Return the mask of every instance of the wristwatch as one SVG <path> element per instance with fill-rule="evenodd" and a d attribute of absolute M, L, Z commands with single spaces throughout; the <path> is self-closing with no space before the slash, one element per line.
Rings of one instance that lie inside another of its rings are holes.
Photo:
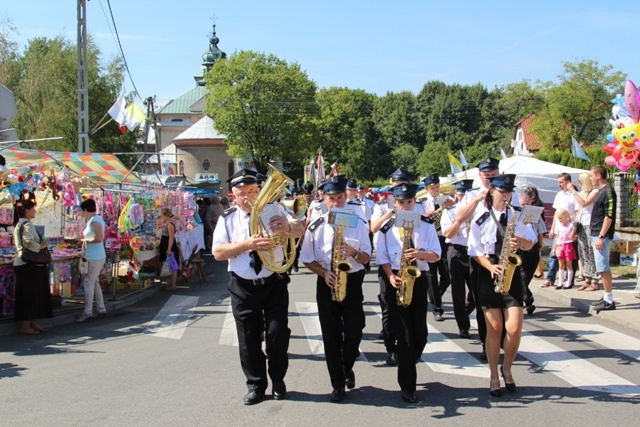
<path fill-rule="evenodd" d="M 599 238 L 604 240 L 605 238 L 605 236 L 601 235 L 598 236 Z"/>

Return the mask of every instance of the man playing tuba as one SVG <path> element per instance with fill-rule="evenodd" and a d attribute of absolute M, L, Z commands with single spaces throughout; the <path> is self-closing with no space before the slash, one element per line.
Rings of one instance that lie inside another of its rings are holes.
<path fill-rule="evenodd" d="M 333 208 L 345 208 L 346 200 L 346 179 L 342 176 L 333 176 L 322 183 L 321 188 L 324 192 L 324 201 L 329 211 L 318 218 L 308 226 L 303 242 L 300 259 L 312 272 L 318 274 L 316 296 L 325 352 L 326 362 L 333 390 L 330 397 L 331 402 L 341 402 L 345 396 L 345 386 L 351 389 L 355 387 L 355 376 L 353 367 L 359 354 L 359 347 L 365 322 L 362 286 L 365 274 L 364 265 L 370 260 L 371 246 L 368 236 L 368 226 L 364 220 L 354 215 L 356 227 L 334 227 L 329 219 L 330 215 L 335 215 Z M 346 293 L 341 301 L 336 296 L 335 288 L 345 275 L 347 280 L 339 286 L 346 286 Z M 341 265 L 350 264 L 349 273 L 336 274 L 334 270 L 335 260 L 339 260 Z M 335 243 L 336 230 L 344 243 Z"/>
<path fill-rule="evenodd" d="M 281 400 L 287 396 L 284 379 L 288 366 L 288 349 L 290 334 L 288 326 L 288 308 L 289 298 L 287 286 L 290 280 L 286 273 L 274 273 L 263 266 L 257 251 L 270 252 L 278 259 L 283 259 L 282 247 L 273 248 L 270 237 L 250 234 L 250 219 L 253 202 L 259 195 L 255 171 L 242 169 L 227 180 L 231 187 L 235 202 L 235 206 L 224 211 L 220 218 L 214 231 L 212 249 L 215 260 L 228 260 L 228 271 L 232 272 L 228 288 L 231 295 L 233 313 L 236 323 L 241 365 L 247 380 L 248 393 L 244 397 L 244 404 L 251 405 L 263 401 L 268 383 L 266 359 L 268 355 L 268 371 L 272 381 L 274 399 Z M 277 208 L 278 215 L 271 217 L 268 226 L 275 233 L 279 233 L 287 237 L 300 237 L 303 233 L 303 224 L 288 215 L 278 203 Z M 265 336 L 267 356 L 263 353 L 261 334 L 267 327 Z"/>
<path fill-rule="evenodd" d="M 431 263 L 437 262 L 440 257 L 440 244 L 433 224 L 431 220 L 414 212 L 417 184 L 404 183 L 394 187 L 393 192 L 396 213 L 380 230 L 377 236 L 377 249 L 376 262 L 385 274 L 379 277 L 384 281 L 387 288 L 385 295 L 393 297 L 386 303 L 395 320 L 397 341 L 398 381 L 401 391 L 401 398 L 410 404 L 417 401 L 415 395 L 417 376 L 416 363 L 420 358 L 427 341 L 427 324 L 425 315 L 428 304 L 428 271 Z M 414 220 L 401 220 L 399 212 L 411 212 Z M 414 269 L 419 273 L 408 274 L 409 268 Z M 401 303 L 400 296 L 405 302 Z"/>

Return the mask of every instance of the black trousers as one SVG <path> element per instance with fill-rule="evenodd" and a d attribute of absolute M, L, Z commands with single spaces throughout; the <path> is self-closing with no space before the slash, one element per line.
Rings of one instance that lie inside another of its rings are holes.
<path fill-rule="evenodd" d="M 470 289 L 473 295 L 476 307 L 476 319 L 477 321 L 479 338 L 483 345 L 484 346 L 487 330 L 485 317 L 484 316 L 482 307 L 480 305 L 478 294 L 478 274 L 479 270 L 484 268 L 477 262 L 472 258 L 474 257 L 469 257 L 470 285 Z"/>
<path fill-rule="evenodd" d="M 534 298 L 530 290 L 529 286 L 534 274 L 540 260 L 540 252 L 538 246 L 534 244 L 534 250 L 530 251 L 518 251 L 518 255 L 521 257 L 522 263 L 520 269 L 523 288 L 524 302 L 527 307 L 534 303 Z"/>
<path fill-rule="evenodd" d="M 429 268 L 430 284 L 428 294 L 430 302 L 432 306 L 432 312 L 441 314 L 445 312 L 442 308 L 442 296 L 450 284 L 449 274 L 447 266 L 447 249 L 448 245 L 445 241 L 444 236 L 439 236 L 439 238 L 441 249 L 441 257 L 439 261 L 435 263 L 429 263 Z"/>
<path fill-rule="evenodd" d="M 242 369 L 246 377 L 249 390 L 266 390 L 268 384 L 266 359 L 268 356 L 268 374 L 272 381 L 283 381 L 288 368 L 288 349 L 291 331 L 288 327 L 288 311 L 289 297 L 287 285 L 291 281 L 285 273 L 282 278 L 265 285 L 259 285 L 247 284 L 232 276 L 228 288 L 231 294 L 232 304 L 232 309 L 236 324 L 239 346 L 239 352 Z M 262 333 L 265 329 L 266 357 L 262 349 Z"/>
<path fill-rule="evenodd" d="M 466 306 L 467 302 L 467 288 L 471 291 L 469 262 L 469 258 L 467 254 L 467 249 L 464 245 L 449 244 L 447 254 L 448 268 L 450 275 L 454 316 L 459 329 L 470 330 L 470 321 Z"/>
<path fill-rule="evenodd" d="M 397 350 L 396 319 L 396 315 L 395 311 L 391 309 L 396 303 L 396 290 L 390 283 L 386 274 L 381 267 L 378 267 L 378 277 L 380 289 L 380 293 L 378 297 L 381 307 L 382 319 L 383 337 L 387 353 L 395 353 Z"/>
<path fill-rule="evenodd" d="M 395 297 L 395 290 L 386 276 L 380 278 L 393 290 L 394 301 L 388 307 L 394 320 L 395 328 L 394 334 L 397 338 L 397 346 L 396 350 L 398 363 L 397 379 L 401 390 L 415 392 L 416 388 L 417 376 L 416 362 L 421 357 L 427 342 L 428 331 L 425 313 L 428 307 L 428 293 L 429 283 L 427 271 L 423 271 L 420 277 L 415 280 L 411 304 L 407 307 L 398 306 Z"/>
<path fill-rule="evenodd" d="M 346 298 L 341 302 L 331 301 L 331 289 L 319 275 L 317 281 L 316 297 L 325 353 L 326 362 L 330 377 L 332 387 L 345 387 L 346 374 L 352 369 L 359 354 L 359 349 L 365 324 L 362 287 L 365 272 L 363 270 L 348 274 Z"/>

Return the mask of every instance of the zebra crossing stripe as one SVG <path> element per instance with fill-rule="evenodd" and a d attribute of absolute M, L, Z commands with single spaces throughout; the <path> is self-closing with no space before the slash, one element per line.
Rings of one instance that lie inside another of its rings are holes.
<path fill-rule="evenodd" d="M 144 333 L 154 336 L 175 339 L 180 339 L 188 325 L 189 321 L 198 302 L 198 297 L 174 295 L 172 295 L 155 317 L 152 322 L 148 325 Z"/>
<path fill-rule="evenodd" d="M 312 355 L 324 358 L 325 356 L 324 347 L 320 323 L 319 319 L 317 303 L 300 302 L 296 302 L 296 307 L 303 326 Z M 365 354 L 360 349 L 360 354 L 357 361 L 368 362 Z"/>
<path fill-rule="evenodd" d="M 585 324 L 575 323 L 557 322 L 556 324 L 566 330 L 572 332 L 581 337 L 589 340 L 615 351 L 623 354 L 640 362 L 640 340 L 634 338 L 619 332 L 598 324 Z"/>
<path fill-rule="evenodd" d="M 530 333 L 523 331 L 519 354 L 551 373 L 559 377 L 575 387 L 585 390 L 626 395 L 640 395 L 640 387 L 600 367 L 554 345 Z"/>
<path fill-rule="evenodd" d="M 220 304 L 222 305 L 228 304 L 228 308 L 225 317 L 219 341 L 219 345 L 238 346 L 238 341 L 236 328 L 235 324 L 235 320 L 233 316 L 232 309 L 230 302 L 230 298 L 228 298 Z"/>

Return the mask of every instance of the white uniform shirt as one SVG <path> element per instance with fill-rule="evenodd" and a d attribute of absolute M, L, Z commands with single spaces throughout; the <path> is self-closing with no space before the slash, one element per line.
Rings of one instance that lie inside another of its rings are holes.
<path fill-rule="evenodd" d="M 452 226 L 455 222 L 457 217 L 457 212 L 459 208 L 459 203 L 449 208 L 444 209 L 441 218 L 441 226 L 442 234 L 444 235 L 448 228 Z M 456 244 L 460 245 L 467 246 L 468 239 L 468 235 L 467 222 L 461 223 L 458 231 L 454 237 L 445 239 L 446 243 Z"/>
<path fill-rule="evenodd" d="M 354 212 L 356 214 L 366 222 L 368 222 L 371 218 L 371 212 L 369 212 L 368 208 L 364 202 L 360 199 L 355 199 L 347 201 L 345 208 L 348 209 L 352 209 Z"/>
<path fill-rule="evenodd" d="M 379 265 L 386 264 L 390 264 L 392 270 L 399 270 L 400 266 L 402 253 L 403 239 L 400 235 L 401 229 L 393 224 L 386 233 L 382 231 L 378 232 L 376 246 L 377 250 L 376 255 L 376 263 Z M 415 248 L 423 249 L 434 252 L 441 256 L 441 249 L 434 225 L 421 220 L 418 226 L 414 228 L 412 235 L 412 240 Z M 422 271 L 428 271 L 429 267 L 428 262 L 423 260 L 416 260 L 416 267 Z"/>
<path fill-rule="evenodd" d="M 489 209 L 482 205 L 483 209 L 472 219 L 468 242 L 468 256 L 482 256 L 495 254 L 495 244 L 497 240 L 497 232 L 498 228 L 495 220 L 489 214 L 480 225 L 478 221 L 485 213 L 489 213 Z M 537 236 L 530 224 L 526 226 L 517 220 L 514 235 L 529 240 L 533 242 L 537 242 Z M 505 209 L 507 216 L 507 222 L 511 221 L 511 213 L 509 209 Z M 496 219 L 498 221 L 502 212 L 493 210 Z"/>
<path fill-rule="evenodd" d="M 310 263 L 317 260 L 321 267 L 327 270 L 332 270 L 332 261 L 334 234 L 334 227 L 327 223 L 328 212 L 327 214 L 322 215 L 323 221 L 318 225 L 313 221 L 307 229 L 303 241 L 299 259 L 302 263 Z M 369 230 L 368 224 L 362 219 L 358 224 L 357 228 L 345 228 L 343 232 L 345 243 L 360 251 L 364 252 L 371 256 L 372 249 L 368 234 Z M 346 260 L 352 265 L 351 272 L 356 272 L 364 269 L 364 266 L 351 257 Z"/>
<path fill-rule="evenodd" d="M 213 236 L 212 246 L 213 250 L 222 243 L 235 243 L 243 241 L 250 237 L 249 222 L 250 214 L 236 207 L 234 207 L 225 211 L 218 221 Z M 252 260 L 249 251 L 240 254 L 235 257 L 228 260 L 228 271 L 233 272 L 242 278 L 249 280 L 268 277 L 274 273 L 263 266 L 258 276 L 250 265 Z M 298 222 L 288 215 L 284 208 L 279 203 L 277 205 L 279 212 L 287 218 L 288 222 L 292 225 Z M 283 255 L 282 246 L 274 248 L 274 254 L 277 261 L 283 261 Z"/>
<path fill-rule="evenodd" d="M 461 207 L 466 206 L 469 202 L 477 197 L 481 190 L 486 189 L 485 187 L 481 187 L 470 190 L 466 192 L 464 197 L 459 203 Z M 471 218 L 475 218 L 477 214 L 486 210 L 483 200 L 479 202 Z M 513 192 L 510 204 L 515 207 L 519 207 L 521 206 L 516 192 Z"/>
<path fill-rule="evenodd" d="M 310 207 L 310 211 L 311 213 L 309 219 L 309 223 L 311 223 L 326 213 L 327 213 L 327 207 L 324 201 L 315 201 L 311 203 Z"/>

